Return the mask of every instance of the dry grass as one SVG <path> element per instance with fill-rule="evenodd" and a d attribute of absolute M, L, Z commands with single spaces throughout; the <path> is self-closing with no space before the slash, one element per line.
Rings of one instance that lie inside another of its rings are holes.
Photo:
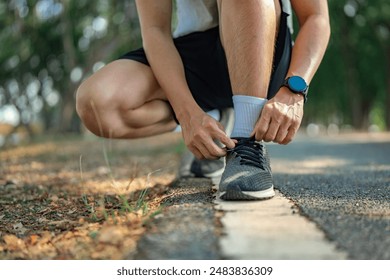
<path fill-rule="evenodd" d="M 74 140 L 49 141 L 0 151 L 0 259 L 116 259 L 131 258 L 135 251 L 138 239 L 146 230 L 145 223 L 161 210 L 161 202 L 165 197 L 167 187 L 174 178 L 181 147 L 179 135 L 171 134 L 148 139 L 127 141 L 104 140 L 93 137 L 88 140 Z"/>

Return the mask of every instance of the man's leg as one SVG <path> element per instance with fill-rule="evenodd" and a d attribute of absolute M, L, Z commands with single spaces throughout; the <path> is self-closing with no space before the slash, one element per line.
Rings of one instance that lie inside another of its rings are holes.
<path fill-rule="evenodd" d="M 220 17 L 220 31 L 222 43 L 226 54 L 233 94 L 247 95 L 257 97 L 266 98 L 271 75 L 276 33 L 281 12 L 281 10 L 278 0 L 248 0 L 244 1 L 228 0 L 219 0 L 218 2 Z"/>
<path fill-rule="evenodd" d="M 82 83 L 77 92 L 77 111 L 86 127 L 96 135 L 109 138 L 136 138 L 149 136 L 172 131 L 178 126 L 173 118 L 172 109 L 168 103 L 151 70 L 148 66 L 132 60 L 118 60 L 109 64 Z M 213 178 L 220 175 L 224 167 L 224 162 L 206 160 L 202 161 L 196 160 L 189 151 L 180 164 L 179 177 L 195 176 Z M 224 122 L 225 113 L 232 113 L 224 109 L 222 116 L 216 116 L 230 132 L 232 126 L 228 120 Z"/>
<path fill-rule="evenodd" d="M 271 75 L 273 62 L 275 43 L 281 10 L 278 0 L 251 0 L 245 1 L 219 0 L 220 26 L 221 39 L 226 55 L 233 94 L 233 100 L 235 112 L 235 123 L 232 136 L 239 141 L 234 149 L 227 157 L 227 165 L 221 179 L 220 188 L 221 198 L 228 200 L 248 200 L 269 198 L 274 195 L 271 170 L 270 169 L 268 155 L 263 143 L 258 143 L 250 138 L 252 132 L 266 101 Z"/>
<path fill-rule="evenodd" d="M 83 122 L 90 131 L 99 136 L 113 138 L 136 138 L 149 136 L 171 131 L 176 127 L 171 108 L 167 102 L 164 94 L 157 82 L 150 68 L 144 64 L 131 60 L 120 59 L 109 64 L 90 77 L 82 83 L 77 92 L 76 105 L 77 111 Z"/>
<path fill-rule="evenodd" d="M 260 115 L 261 110 L 266 101 L 272 69 L 276 37 L 281 11 L 279 0 L 255 0 L 241 1 L 227 0 L 223 1 L 219 0 L 218 2 L 220 17 L 220 28 L 221 38 L 225 51 L 228 65 L 230 80 L 234 97 L 233 100 L 236 113 L 236 122 L 233 130 L 232 137 L 249 137 Z"/>

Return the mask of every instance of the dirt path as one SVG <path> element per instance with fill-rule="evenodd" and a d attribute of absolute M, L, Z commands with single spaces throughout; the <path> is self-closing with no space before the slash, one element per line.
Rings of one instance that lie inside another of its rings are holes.
<path fill-rule="evenodd" d="M 66 139 L 47 141 L 22 147 L 18 147 L 0 151 L 0 259 L 123 259 L 134 254 L 139 239 L 146 231 L 148 222 L 162 211 L 162 203 L 168 196 L 168 185 L 174 180 L 180 152 L 183 148 L 178 135 L 171 134 L 139 141 L 108 141 L 91 137 L 87 139 Z"/>

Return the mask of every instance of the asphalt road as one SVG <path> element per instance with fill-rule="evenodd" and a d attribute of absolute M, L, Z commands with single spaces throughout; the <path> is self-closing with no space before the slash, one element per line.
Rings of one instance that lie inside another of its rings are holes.
<path fill-rule="evenodd" d="M 328 239 L 336 243 L 337 247 L 347 253 L 349 259 L 390 259 L 390 134 L 381 134 L 377 135 L 361 134 L 352 134 L 331 137 L 311 138 L 301 136 L 288 146 L 269 145 L 275 185 L 283 194 L 295 202 L 303 214 L 316 223 L 325 233 Z"/>

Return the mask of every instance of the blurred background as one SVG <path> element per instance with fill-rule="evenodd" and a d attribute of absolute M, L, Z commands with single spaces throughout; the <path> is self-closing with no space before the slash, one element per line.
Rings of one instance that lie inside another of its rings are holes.
<path fill-rule="evenodd" d="M 82 80 L 122 54 L 141 45 L 140 30 L 134 0 L 91 0 L 0 0 L 0 147 L 19 144 L 50 135 L 81 134 L 84 130 L 75 112 L 75 91 Z M 303 128 L 310 135 L 317 135 L 322 133 L 336 134 L 342 131 L 388 131 L 390 127 L 390 0 L 329 0 L 332 30 L 332 35 L 326 56 L 318 72 L 311 85 L 309 101 L 305 106 L 305 115 Z"/>

